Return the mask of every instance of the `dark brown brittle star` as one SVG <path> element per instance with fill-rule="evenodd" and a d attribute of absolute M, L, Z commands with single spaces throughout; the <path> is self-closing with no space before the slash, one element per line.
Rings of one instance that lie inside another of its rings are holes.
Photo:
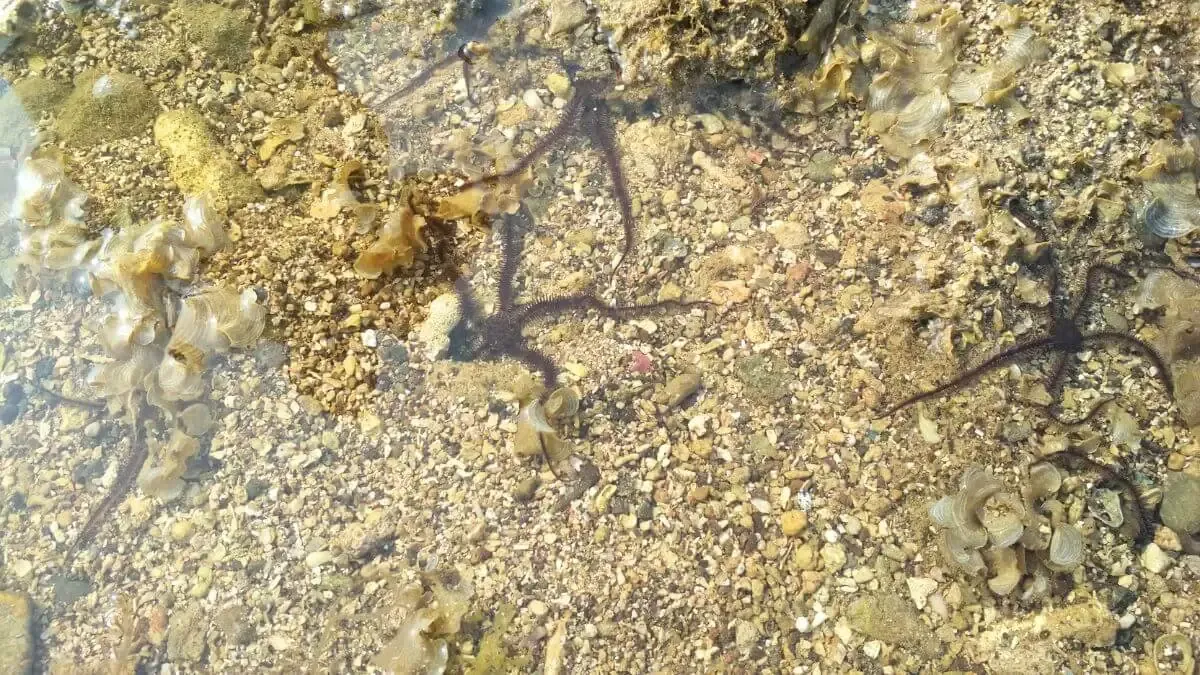
<path fill-rule="evenodd" d="M 1123 332 L 1107 330 L 1084 333 L 1081 327 L 1081 318 L 1086 309 L 1099 295 L 1101 276 L 1109 276 L 1125 281 L 1134 280 L 1129 274 L 1111 265 L 1100 263 L 1088 268 L 1083 292 L 1074 303 L 1070 302 L 1060 284 L 1060 275 L 1057 264 L 1052 257 L 1050 316 L 1051 320 L 1049 333 L 1006 349 L 961 373 L 949 381 L 932 389 L 913 395 L 888 409 L 882 416 L 889 416 L 916 403 L 934 398 L 972 383 L 987 373 L 1004 366 L 1033 358 L 1046 353 L 1054 353 L 1057 357 L 1047 388 L 1054 406 L 1061 402 L 1062 390 L 1072 366 L 1071 357 L 1089 348 L 1107 345 L 1118 345 L 1131 348 L 1149 360 L 1156 369 L 1156 375 L 1165 387 L 1168 396 L 1173 396 L 1173 384 L 1164 360 L 1154 347 L 1134 336 Z"/>
<path fill-rule="evenodd" d="M 592 311 L 613 319 L 635 318 L 666 310 L 710 304 L 705 301 L 688 302 L 668 300 L 640 305 L 610 305 L 589 292 L 545 298 L 526 303 L 518 303 L 515 280 L 522 252 L 522 234 L 518 228 L 518 220 L 528 220 L 527 211 L 520 211 L 517 215 L 502 217 L 499 227 L 501 260 L 497 283 L 497 308 L 491 315 L 484 317 L 467 281 L 461 277 L 456 285 L 461 317 L 450 332 L 450 357 L 459 361 L 494 360 L 509 358 L 520 362 L 540 374 L 547 394 L 556 386 L 559 368 L 549 356 L 529 346 L 523 332 L 526 327 L 544 320 Z"/>
<path fill-rule="evenodd" d="M 565 108 L 560 122 L 511 167 L 504 171 L 479 177 L 464 184 L 462 190 L 511 179 L 521 174 L 537 160 L 552 150 L 562 145 L 573 135 L 588 139 L 601 155 L 610 178 L 620 213 L 624 235 L 624 242 L 621 255 L 614 267 L 614 273 L 632 254 L 636 246 L 637 229 L 629 187 L 622 168 L 621 159 L 609 106 L 602 93 L 604 81 L 599 79 L 581 79 L 574 82 L 575 94 Z"/>

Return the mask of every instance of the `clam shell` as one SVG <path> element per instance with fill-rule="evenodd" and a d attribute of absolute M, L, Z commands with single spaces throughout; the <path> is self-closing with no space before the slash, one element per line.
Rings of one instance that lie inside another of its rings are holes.
<path fill-rule="evenodd" d="M 193 196 L 186 199 L 184 205 L 184 225 L 182 232 L 181 245 L 197 249 L 205 255 L 209 255 L 224 246 L 228 241 L 222 218 L 212 206 L 207 196 Z"/>
<path fill-rule="evenodd" d="M 557 436 L 555 430 L 547 421 L 541 402 L 534 401 L 523 408 L 518 415 L 516 423 L 516 430 L 514 438 L 514 452 L 521 457 L 530 457 L 542 454 L 544 450 L 548 453 L 549 447 L 557 441 Z"/>
<path fill-rule="evenodd" d="M 1050 542 L 1047 560 L 1047 566 L 1052 570 L 1059 572 L 1066 572 L 1070 571 L 1082 563 L 1084 552 L 1083 537 L 1080 531 L 1072 525 L 1066 524 L 1060 524 L 1055 527 Z"/>
<path fill-rule="evenodd" d="M 1030 466 L 1027 487 L 1027 496 L 1030 502 L 1036 503 L 1055 493 L 1062 487 L 1062 475 L 1058 468 L 1049 462 L 1041 462 Z"/>
<path fill-rule="evenodd" d="M 946 560 L 969 573 L 975 574 L 982 573 L 986 568 L 982 555 L 976 546 L 972 546 L 956 535 L 954 530 L 946 530 L 939 539 L 940 547 Z"/>
<path fill-rule="evenodd" d="M 168 351 L 168 355 L 162 359 L 157 370 L 157 382 L 165 400 L 195 400 L 203 394 L 204 384 L 202 376 L 203 364 L 203 357 L 192 353 L 179 352 L 179 345 Z"/>
<path fill-rule="evenodd" d="M 989 588 L 998 596 L 1005 596 L 1011 593 L 1020 583 L 1023 573 L 1023 566 L 1017 552 L 1011 548 L 998 548 L 992 550 L 989 555 L 991 569 L 994 575 L 987 580 Z"/>
<path fill-rule="evenodd" d="M 1049 577 L 1043 565 L 1037 565 L 1033 571 L 1033 575 L 1022 595 L 1022 602 L 1028 602 L 1048 596 L 1050 588 L 1049 581 Z"/>
<path fill-rule="evenodd" d="M 155 347 L 136 347 L 127 360 L 103 364 L 97 364 L 88 375 L 88 381 L 102 397 L 120 396 L 142 387 L 146 377 L 152 373 L 162 357 L 162 351 Z"/>
<path fill-rule="evenodd" d="M 1010 546 L 1018 541 L 1023 534 L 1026 511 L 1021 501 L 1016 496 L 1009 493 L 998 493 L 988 500 L 982 510 L 981 521 L 988 534 L 990 540 L 994 548 L 1002 548 Z"/>
<path fill-rule="evenodd" d="M 1159 237 L 1170 239 L 1184 236 L 1200 226 L 1196 216 L 1200 211 L 1200 199 L 1197 195 L 1195 181 L 1189 173 L 1179 176 L 1167 176 L 1146 185 L 1152 197 L 1139 212 L 1139 218 L 1146 230 Z"/>
<path fill-rule="evenodd" d="M 950 112 L 950 99 L 938 89 L 916 96 L 898 112 L 893 132 L 902 139 L 914 145 L 926 139 L 939 137 Z"/>
<path fill-rule="evenodd" d="M 986 531 L 979 519 L 979 512 L 985 502 L 1003 489 L 1003 485 L 987 470 L 977 467 L 971 467 L 964 474 L 961 488 L 952 500 L 950 512 L 950 529 L 956 531 L 966 541 L 976 542 L 981 538 L 986 541 L 987 536 Z"/>
<path fill-rule="evenodd" d="M 1096 517 L 1099 521 L 1112 528 L 1120 528 L 1124 522 L 1124 515 L 1121 504 L 1120 493 L 1112 490 L 1102 488 L 1093 491 L 1088 500 L 1088 508 L 1090 513 Z"/>
<path fill-rule="evenodd" d="M 181 477 L 186 469 L 187 461 L 199 451 L 199 441 L 176 429 L 171 436 L 167 444 L 158 452 L 156 461 L 145 464 L 138 476 L 139 487 L 149 495 L 166 500 L 176 499 L 185 487 Z"/>

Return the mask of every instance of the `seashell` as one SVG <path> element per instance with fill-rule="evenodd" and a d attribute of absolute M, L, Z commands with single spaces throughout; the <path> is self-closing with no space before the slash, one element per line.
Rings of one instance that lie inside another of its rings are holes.
<path fill-rule="evenodd" d="M 914 146 L 924 140 L 939 137 L 950 112 L 950 99 L 940 91 L 930 91 L 915 97 L 897 113 L 896 122 L 892 132 Z"/>
<path fill-rule="evenodd" d="M 1046 565 L 1052 570 L 1058 572 L 1068 572 L 1082 563 L 1084 551 L 1082 534 L 1078 529 L 1066 523 L 1055 526 L 1050 542 Z"/>
<path fill-rule="evenodd" d="M 1121 504 L 1120 493 L 1104 488 L 1093 491 L 1088 500 L 1088 508 L 1090 513 L 1107 526 L 1118 529 L 1124 522 L 1124 515 Z"/>
<path fill-rule="evenodd" d="M 1033 575 L 1022 594 L 1022 602 L 1028 602 L 1048 596 L 1050 590 L 1049 577 L 1043 565 L 1037 565 L 1033 571 Z"/>
<path fill-rule="evenodd" d="M 544 412 L 548 419 L 559 420 L 572 417 L 577 413 L 579 406 L 579 397 L 571 387 L 562 387 L 552 392 L 547 398 L 544 405 Z"/>
<path fill-rule="evenodd" d="M 1156 639 L 1153 646 L 1153 660 L 1155 672 L 1159 675 L 1192 675 L 1196 672 L 1192 645 L 1188 636 L 1182 633 L 1177 632 L 1163 635 Z"/>
<path fill-rule="evenodd" d="M 983 507 L 980 517 L 982 523 L 994 548 L 1005 548 L 1017 542 L 1023 534 L 1026 511 L 1021 501 L 1014 495 L 1010 493 L 998 493 L 990 498 Z"/>
<path fill-rule="evenodd" d="M 380 230 L 378 239 L 365 251 L 359 255 L 354 266 L 355 272 L 364 278 L 373 279 L 392 272 L 399 267 L 406 267 L 412 264 L 417 252 L 424 252 L 429 247 L 422 234 L 426 222 L 424 218 L 406 207 L 392 214 Z"/>
<path fill-rule="evenodd" d="M 1050 520 L 1041 514 L 1031 514 L 1023 530 L 1019 543 L 1025 549 L 1031 551 L 1039 551 L 1046 550 L 1050 544 L 1052 532 Z"/>
<path fill-rule="evenodd" d="M 1194 183 L 1189 177 L 1182 180 L 1156 182 L 1147 186 L 1152 196 L 1139 213 L 1138 217 L 1145 230 L 1156 236 L 1168 239 L 1181 237 L 1196 229 L 1198 224 L 1194 217 L 1200 207 L 1200 199 L 1196 196 Z"/>
<path fill-rule="evenodd" d="M 1027 488 L 1027 496 L 1030 503 L 1036 503 L 1058 492 L 1062 484 L 1062 475 L 1058 468 L 1049 462 L 1040 462 L 1030 467 Z"/>
<path fill-rule="evenodd" d="M 554 427 L 550 425 L 545 416 L 544 410 L 540 402 L 534 401 L 523 408 L 518 415 L 516 425 L 516 432 L 514 438 L 514 450 L 518 456 L 527 457 L 539 455 L 547 451 L 547 437 L 557 439 Z"/>
<path fill-rule="evenodd" d="M 994 575 L 987 580 L 988 587 L 998 596 L 1005 596 L 1011 593 L 1020 583 L 1023 573 L 1023 566 L 1021 558 L 1013 548 L 995 548 L 989 553 L 990 567 Z"/>
<path fill-rule="evenodd" d="M 943 534 L 939 541 L 944 557 L 951 563 L 969 573 L 976 574 L 981 573 L 986 570 L 983 558 L 977 546 L 970 545 L 974 542 L 967 542 L 956 535 L 954 530 L 948 529 Z"/>
<path fill-rule="evenodd" d="M 151 346 L 135 348 L 128 359 L 104 364 L 99 364 L 92 369 L 87 378 L 88 382 L 101 396 L 108 397 L 123 395 L 142 387 L 145 380 L 155 369 L 162 357 L 161 349 Z"/>
<path fill-rule="evenodd" d="M 204 356 L 196 349 L 184 344 L 169 347 L 167 357 L 162 359 L 157 370 L 157 383 L 165 399 L 169 401 L 184 400 L 195 400 L 203 394 L 204 386 L 202 375 Z"/>
<path fill-rule="evenodd" d="M 1027 26 L 1013 32 L 1006 44 L 1003 54 L 996 67 L 997 74 L 1006 79 L 1033 62 L 1043 57 L 1046 51 L 1046 45 L 1038 39 L 1034 30 Z"/>
<path fill-rule="evenodd" d="M 944 496 L 932 505 L 929 510 L 931 518 L 936 524 L 944 528 L 949 528 L 953 526 L 952 512 L 953 496 Z"/>
<path fill-rule="evenodd" d="M 990 471 L 974 466 L 964 473 L 960 490 L 953 498 L 950 511 L 951 530 L 957 532 L 965 541 L 974 542 L 983 539 L 986 543 L 987 533 L 979 519 L 979 512 L 984 503 L 991 497 L 1003 489 L 1003 485 L 993 477 Z M 979 543 L 977 548 L 985 544 Z"/>
<path fill-rule="evenodd" d="M 168 442 L 158 453 L 157 461 L 144 465 L 138 476 L 139 487 L 149 495 L 169 501 L 178 497 L 183 492 L 184 484 L 181 478 L 187 466 L 187 461 L 199 451 L 199 440 L 177 430 L 172 433 Z"/>
<path fill-rule="evenodd" d="M 211 410 L 206 404 L 196 403 L 185 408 L 179 415 L 179 419 L 186 433 L 190 436 L 199 437 L 207 433 L 212 427 L 214 420 Z"/>
<path fill-rule="evenodd" d="M 184 206 L 184 222 L 181 245 L 197 249 L 204 255 L 209 255 L 224 246 L 228 241 L 222 218 L 212 206 L 210 200 L 205 196 L 194 196 L 186 198 Z"/>

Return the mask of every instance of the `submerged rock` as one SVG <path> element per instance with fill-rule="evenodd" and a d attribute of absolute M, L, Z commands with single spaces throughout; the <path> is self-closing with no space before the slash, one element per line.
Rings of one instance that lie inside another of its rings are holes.
<path fill-rule="evenodd" d="M 1163 494 L 1160 512 L 1163 524 L 1180 535 L 1188 535 L 1200 532 L 1200 479 L 1183 473 L 1169 473 L 1164 483 Z"/>
<path fill-rule="evenodd" d="M 151 91 L 135 76 L 115 71 L 88 70 L 76 79 L 74 88 L 64 103 L 55 123 L 55 129 L 69 144 L 86 147 L 130 137 L 141 133 L 158 112 L 158 103 Z"/>
<path fill-rule="evenodd" d="M 32 604 L 30 598 L 22 593 L 0 591 L 0 672 L 21 675 L 32 672 L 33 641 L 32 636 Z"/>
<path fill-rule="evenodd" d="M 224 149 L 211 132 L 205 119 L 196 110 L 180 109 L 160 114 L 154 124 L 155 143 L 163 150 L 169 159 L 168 168 L 173 179 L 185 194 L 209 194 L 217 210 L 236 209 L 263 196 L 260 187 Z"/>
<path fill-rule="evenodd" d="M 189 43 L 195 44 L 223 64 L 234 65 L 245 62 L 250 57 L 250 43 L 254 24 L 246 12 L 232 10 L 217 4 L 205 2 L 185 2 L 180 5 L 177 11 L 183 25 L 185 34 Z"/>

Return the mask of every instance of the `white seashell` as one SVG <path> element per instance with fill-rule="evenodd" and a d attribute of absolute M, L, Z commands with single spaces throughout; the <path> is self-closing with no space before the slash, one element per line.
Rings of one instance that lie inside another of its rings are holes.
<path fill-rule="evenodd" d="M 940 540 L 941 547 L 947 560 L 969 573 L 976 574 L 983 572 L 986 568 L 978 546 L 974 546 L 969 542 L 965 542 L 955 534 L 955 530 L 946 530 Z"/>
<path fill-rule="evenodd" d="M 1084 551 L 1082 534 L 1076 527 L 1066 524 L 1061 524 L 1055 527 L 1050 542 L 1047 562 L 1047 566 L 1051 569 L 1058 572 L 1068 572 L 1082 563 Z"/>
<path fill-rule="evenodd" d="M 224 227 L 223 220 L 206 197 L 193 197 L 186 198 L 184 206 L 184 235 L 182 243 L 187 246 L 198 249 L 205 255 L 209 255 L 224 246 L 228 240 Z"/>
<path fill-rule="evenodd" d="M 1195 181 L 1189 174 L 1154 181 L 1146 185 L 1152 197 L 1140 211 L 1139 218 L 1146 230 L 1157 236 L 1168 239 L 1181 237 L 1195 230 L 1200 224 L 1197 219 L 1200 209 L 1200 197 L 1196 196 Z"/>
<path fill-rule="evenodd" d="M 1025 509 L 1022 503 L 1016 496 L 1009 493 L 998 493 L 988 500 L 982 510 L 981 521 L 988 534 L 993 547 L 1000 548 L 1011 546 L 1021 538 L 1024 529 Z"/>
<path fill-rule="evenodd" d="M 1027 493 L 1029 500 L 1034 503 L 1038 502 L 1056 493 L 1060 489 L 1062 482 L 1062 476 L 1057 467 L 1048 462 L 1040 462 L 1030 466 Z"/>
<path fill-rule="evenodd" d="M 88 382 L 103 397 L 120 396 L 142 387 L 147 376 L 153 372 L 161 357 L 161 350 L 155 347 L 136 347 L 127 360 L 96 365 L 88 375 Z"/>
<path fill-rule="evenodd" d="M 1106 525 L 1113 528 L 1119 528 L 1124 522 L 1124 515 L 1121 505 L 1120 493 L 1112 490 L 1102 488 L 1094 491 L 1088 500 L 1089 512 Z"/>
<path fill-rule="evenodd" d="M 950 99 L 938 89 L 915 96 L 898 112 L 894 129 L 895 134 L 909 143 L 914 145 L 926 139 L 939 137 L 950 112 Z"/>

